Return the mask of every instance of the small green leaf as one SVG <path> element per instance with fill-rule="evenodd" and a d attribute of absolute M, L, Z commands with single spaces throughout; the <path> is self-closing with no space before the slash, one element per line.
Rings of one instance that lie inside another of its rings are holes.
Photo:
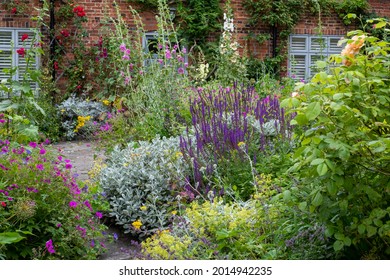
<path fill-rule="evenodd" d="M 316 207 L 320 206 L 321 205 L 323 201 L 323 197 L 321 193 L 319 192 L 317 192 L 312 202 L 312 205 Z"/>
<path fill-rule="evenodd" d="M 364 224 L 360 224 L 358 227 L 358 230 L 359 234 L 363 235 L 366 229 L 365 225 Z"/>
<path fill-rule="evenodd" d="M 339 240 L 337 240 L 333 245 L 333 247 L 335 251 L 339 251 L 343 249 L 344 245 L 343 241 Z"/>
<path fill-rule="evenodd" d="M 339 100 L 343 98 L 344 96 L 344 94 L 342 93 L 337 93 L 333 95 L 333 99 L 335 100 Z"/>
<path fill-rule="evenodd" d="M 371 225 L 367 226 L 367 236 L 370 237 L 371 237 L 377 233 L 377 228 L 373 226 L 369 226 Z"/>
<path fill-rule="evenodd" d="M 324 162 L 326 160 L 319 158 L 315 159 L 309 164 L 312 165 L 318 165 Z"/>
<path fill-rule="evenodd" d="M 294 119 L 298 125 L 304 125 L 308 124 L 308 120 L 307 116 L 302 114 L 297 114 L 299 115 L 296 115 Z"/>
<path fill-rule="evenodd" d="M 320 175 L 318 176 L 323 176 L 328 172 L 328 168 L 326 164 L 324 163 L 322 163 L 318 165 L 317 168 L 317 173 Z"/>
<path fill-rule="evenodd" d="M 376 29 L 379 29 L 385 27 L 386 26 L 386 22 L 384 21 L 382 21 L 374 25 L 375 30 Z"/>
<path fill-rule="evenodd" d="M 343 240 L 345 238 L 344 234 L 338 232 L 336 233 L 335 233 L 334 237 L 338 240 Z"/>
<path fill-rule="evenodd" d="M 285 190 L 283 193 L 283 197 L 284 201 L 288 202 L 289 201 L 291 200 L 291 191 L 289 190 Z"/>
<path fill-rule="evenodd" d="M 327 63 L 324 61 L 318 61 L 317 60 L 316 65 L 318 69 L 323 69 L 327 67 Z"/>
<path fill-rule="evenodd" d="M 328 193 L 332 196 L 336 195 L 338 189 L 335 183 L 335 182 L 330 181 L 330 182 L 327 183 L 327 189 Z"/>
<path fill-rule="evenodd" d="M 306 202 L 303 202 L 299 203 L 298 207 L 301 211 L 305 211 L 306 210 L 307 204 Z"/>
<path fill-rule="evenodd" d="M 349 237 L 345 237 L 344 240 L 344 245 L 346 246 L 350 246 L 352 242 L 350 238 Z"/>
<path fill-rule="evenodd" d="M 305 139 L 301 142 L 302 147 L 303 146 L 310 144 L 310 143 L 312 139 L 311 138 L 307 138 Z"/>

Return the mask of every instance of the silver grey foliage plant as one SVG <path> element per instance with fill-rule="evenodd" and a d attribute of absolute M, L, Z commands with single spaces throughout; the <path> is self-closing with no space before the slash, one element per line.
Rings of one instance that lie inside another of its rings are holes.
<path fill-rule="evenodd" d="M 125 232 L 140 236 L 150 235 L 158 230 L 161 230 L 167 227 L 168 223 L 177 202 L 176 197 L 180 191 L 180 186 L 185 185 L 186 175 L 190 170 L 184 160 L 180 151 L 179 141 L 179 137 L 165 138 L 161 138 L 158 136 L 151 141 L 130 142 L 126 148 L 121 149 L 117 146 L 108 157 L 106 166 L 101 171 L 99 178 L 100 183 L 110 203 L 110 216 L 115 218 L 116 223 L 124 228 Z M 132 225 L 135 221 L 139 221 L 143 224 L 139 229 Z"/>

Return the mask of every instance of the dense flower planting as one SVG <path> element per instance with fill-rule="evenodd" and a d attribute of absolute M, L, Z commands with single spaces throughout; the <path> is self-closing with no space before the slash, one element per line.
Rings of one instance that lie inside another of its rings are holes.
<path fill-rule="evenodd" d="M 101 232 L 105 228 L 99 221 L 102 216 L 100 211 L 104 209 L 104 204 L 97 201 L 99 194 L 94 187 L 77 181 L 77 174 L 71 172 L 73 167 L 71 161 L 55 151 L 46 143 L 31 142 L 27 145 L 18 145 L 5 140 L 0 140 L 0 199 L 1 203 L 0 214 L 0 258 L 12 259 L 85 259 L 94 258 L 104 251 L 106 241 Z"/>
<path fill-rule="evenodd" d="M 115 221 L 133 240 L 131 245 L 139 251 L 133 258 L 146 259 L 388 259 L 390 254 L 389 155 L 390 116 L 389 111 L 389 22 L 383 19 L 368 20 L 363 31 L 358 30 L 348 33 L 343 51 L 326 61 L 317 61 L 312 79 L 296 81 L 294 73 L 277 81 L 270 72 L 251 82 L 247 77 L 247 59 L 240 57 L 232 11 L 226 1 L 222 34 L 215 53 L 218 64 L 212 69 L 202 52 L 196 53 L 178 39 L 166 1 L 158 0 L 158 35 L 144 50 L 138 39 L 145 35 L 138 13 L 132 9 L 137 30 L 129 28 L 116 4 L 117 19 L 109 18 L 94 46 L 89 49 L 84 43 L 85 31 L 82 24 L 89 20 L 83 6 L 69 6 L 59 11 L 65 22 L 72 22 L 72 26 L 63 25 L 55 32 L 56 56 L 48 64 L 53 74 L 33 67 L 36 54 L 44 54 L 39 34 L 21 34 L 22 44 L 12 54 L 26 60 L 26 69 L 9 69 L 10 74 L 20 73 L 20 82 L 9 78 L 0 82 L 0 89 L 8 98 L 0 102 L 0 259 L 96 259 L 105 249 L 104 220 Z M 54 149 L 46 138 L 51 135 L 58 139 L 97 139 L 106 153 L 106 159 L 97 159 L 87 182 L 80 181 L 70 159 Z M 57 74 L 65 75 L 69 82 L 63 95 L 56 94 L 55 81 L 49 79 Z M 33 83 L 40 84 L 35 95 Z"/>

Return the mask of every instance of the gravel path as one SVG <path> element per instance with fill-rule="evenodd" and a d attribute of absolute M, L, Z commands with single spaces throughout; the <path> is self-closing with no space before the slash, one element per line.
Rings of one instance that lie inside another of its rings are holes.
<path fill-rule="evenodd" d="M 54 144 L 53 147 L 58 150 L 63 155 L 65 159 L 70 159 L 73 166 L 74 174 L 78 174 L 78 180 L 88 180 L 89 178 L 88 172 L 93 166 L 94 159 L 99 157 L 104 159 L 104 152 L 99 150 L 96 142 L 80 141 L 71 141 L 67 142 L 62 142 Z M 99 259 L 104 260 L 123 260 L 134 259 L 134 256 L 137 252 L 137 248 L 131 245 L 131 238 L 124 234 L 120 230 L 111 219 L 107 218 L 106 223 L 108 227 L 107 234 L 115 235 L 117 240 L 106 245 L 108 249 L 106 253 L 102 255 Z"/>

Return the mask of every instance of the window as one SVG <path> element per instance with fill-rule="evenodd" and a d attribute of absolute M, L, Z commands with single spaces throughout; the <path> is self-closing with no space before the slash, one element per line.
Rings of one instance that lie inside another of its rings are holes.
<path fill-rule="evenodd" d="M 11 78 L 17 81 L 22 81 L 24 75 L 26 71 L 27 63 L 26 59 L 17 53 L 17 50 L 21 48 L 28 49 L 31 47 L 34 36 L 34 32 L 30 30 L 22 29 L 0 29 L 0 81 L 4 79 L 9 79 L 11 75 L 5 72 L 4 73 L 4 69 L 8 69 L 12 67 L 18 66 L 18 70 Z M 30 62 L 29 68 L 38 68 L 38 56 L 36 59 Z M 37 83 L 31 83 L 31 86 L 33 89 L 37 89 Z M 23 34 L 27 34 L 28 38 L 22 41 Z"/>
<path fill-rule="evenodd" d="M 142 46 L 145 51 L 148 55 L 148 57 L 144 63 L 146 64 L 144 65 L 149 65 L 152 63 L 157 61 L 158 57 L 158 51 L 159 53 L 158 46 L 158 33 L 156 32 L 148 32 L 147 34 L 146 32 L 142 42 Z M 188 54 L 184 54 L 184 63 L 188 63 Z M 175 43 L 171 41 L 172 47 Z"/>
<path fill-rule="evenodd" d="M 288 64 L 289 72 L 298 79 L 303 79 L 308 80 L 316 74 L 316 62 L 319 60 L 324 60 L 333 54 L 339 54 L 342 50 L 342 46 L 338 46 L 339 37 L 331 36 L 326 36 L 296 35 L 290 35 L 289 42 L 289 59 Z"/>
<path fill-rule="evenodd" d="M 146 64 L 144 65 L 150 65 L 152 62 L 157 60 L 158 56 L 158 33 L 156 32 L 149 32 L 145 34 L 142 44 L 143 48 L 148 55 L 149 56 L 144 63 Z"/>

